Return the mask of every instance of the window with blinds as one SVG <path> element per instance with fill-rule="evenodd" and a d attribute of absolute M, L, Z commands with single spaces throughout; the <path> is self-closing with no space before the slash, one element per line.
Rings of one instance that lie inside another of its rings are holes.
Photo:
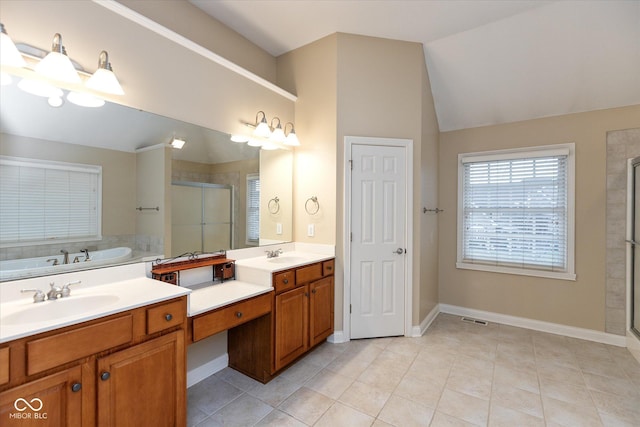
<path fill-rule="evenodd" d="M 96 166 L 3 157 L 0 160 L 0 244 L 4 247 L 19 246 L 25 244 L 38 244 L 101 239 L 101 166 Z"/>
<path fill-rule="evenodd" d="M 567 144 L 562 146 L 549 147 L 523 152 L 495 152 L 461 156 L 460 168 L 459 229 L 458 267 L 495 271 L 563 278 L 574 278 L 573 265 L 573 147 Z"/>
<path fill-rule="evenodd" d="M 260 215 L 259 211 L 260 203 L 260 180 L 258 174 L 251 174 L 247 176 L 247 216 L 246 225 L 247 235 L 246 239 L 248 244 L 259 244 L 259 219 Z"/>

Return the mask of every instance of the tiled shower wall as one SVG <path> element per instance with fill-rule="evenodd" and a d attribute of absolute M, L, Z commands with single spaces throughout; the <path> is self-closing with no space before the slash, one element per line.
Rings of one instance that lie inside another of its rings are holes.
<path fill-rule="evenodd" d="M 606 224 L 607 245 L 606 256 L 606 315 L 605 332 L 614 334 L 626 335 L 626 234 L 627 212 L 627 160 L 640 156 L 640 128 L 607 132 L 607 171 Z"/>

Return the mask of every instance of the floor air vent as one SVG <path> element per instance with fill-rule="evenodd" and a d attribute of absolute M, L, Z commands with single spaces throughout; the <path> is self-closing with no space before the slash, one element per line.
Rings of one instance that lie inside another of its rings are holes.
<path fill-rule="evenodd" d="M 486 321 L 475 319 L 468 317 L 463 317 L 460 319 L 464 322 L 472 323 L 480 325 L 487 326 L 488 324 L 488 322 Z"/>

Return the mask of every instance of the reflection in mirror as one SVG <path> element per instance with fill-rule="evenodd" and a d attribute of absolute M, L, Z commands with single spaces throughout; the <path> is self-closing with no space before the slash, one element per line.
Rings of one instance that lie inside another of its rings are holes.
<path fill-rule="evenodd" d="M 100 108 L 84 108 L 68 103 L 56 108 L 50 107 L 45 99 L 21 92 L 14 84 L 0 88 L 0 154 L 5 162 L 39 163 L 21 165 L 22 169 L 2 167 L 2 173 L 20 178 L 12 180 L 0 175 L 0 281 L 11 280 L 176 255 L 185 252 L 214 251 L 288 241 L 292 238 L 291 209 L 292 152 L 283 150 L 268 152 L 230 141 L 229 135 L 179 121 L 110 103 Z M 187 184 L 191 188 L 213 188 L 226 190 L 225 199 L 203 197 L 194 207 L 188 200 L 175 201 L 173 184 Z M 184 238 L 187 234 L 172 229 L 180 227 L 178 221 L 171 213 L 199 213 L 201 223 L 209 224 L 190 234 L 199 237 L 192 241 Z M 90 233 L 73 234 L 91 209 L 97 222 L 96 229 Z M 277 193 L 283 210 L 279 214 L 265 217 L 268 199 Z M 99 174 L 93 185 L 85 177 L 72 174 L 90 165 L 98 168 Z M 172 149 L 168 144 L 175 135 L 188 141 L 182 150 Z M 48 223 L 67 223 L 63 231 L 46 229 Z M 32 195 L 28 203 L 13 203 L 22 195 Z M 88 197 L 93 193 L 97 194 L 94 202 L 81 199 L 80 194 Z M 57 210 L 49 208 L 53 199 L 60 202 Z M 262 169 L 270 172 L 268 177 L 262 175 Z M 215 241 L 207 241 L 209 236 L 215 236 Z"/>

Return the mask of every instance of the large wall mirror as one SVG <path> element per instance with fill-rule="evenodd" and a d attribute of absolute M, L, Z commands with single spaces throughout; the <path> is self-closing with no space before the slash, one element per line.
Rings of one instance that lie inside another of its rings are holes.
<path fill-rule="evenodd" d="M 46 99 L 24 93 L 14 84 L 0 87 L 0 155 L 3 166 L 0 181 L 0 280 L 4 281 L 155 258 L 176 256 L 186 252 L 205 252 L 292 241 L 292 151 L 282 150 L 267 151 L 230 141 L 230 135 L 111 103 L 98 108 L 85 108 L 66 102 L 61 107 L 50 107 Z M 187 141 L 181 150 L 170 148 L 169 143 L 174 136 Z"/>

